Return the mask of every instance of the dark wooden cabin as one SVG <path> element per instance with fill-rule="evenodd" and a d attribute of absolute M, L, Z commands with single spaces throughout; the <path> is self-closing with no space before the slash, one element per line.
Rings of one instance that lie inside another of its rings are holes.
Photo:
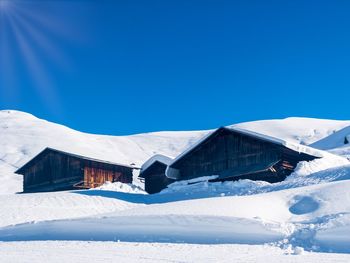
<path fill-rule="evenodd" d="M 100 186 L 107 181 L 114 182 L 132 183 L 133 169 L 137 169 L 136 167 L 125 165 L 112 163 L 94 159 L 50 148 L 46 148 L 23 166 L 16 171 L 17 174 L 23 174 L 23 192 L 53 191 L 74 189 L 77 188 L 92 188 Z"/>
<path fill-rule="evenodd" d="M 205 137 L 170 163 L 166 171 L 166 177 L 178 180 L 186 180 L 204 176 L 208 176 L 217 175 L 216 181 L 233 180 L 243 179 L 262 180 L 272 182 L 278 182 L 284 180 L 294 169 L 299 161 L 309 161 L 322 156 L 316 156 L 309 154 L 311 148 L 306 146 L 287 144 L 280 140 L 259 134 L 240 129 L 236 129 L 223 127 L 218 129 Z"/>
<path fill-rule="evenodd" d="M 176 181 L 165 176 L 165 171 L 168 165 L 172 159 L 168 157 L 161 155 L 156 155 L 152 157 L 142 165 L 139 177 L 145 185 L 145 191 L 150 194 L 158 193 L 165 188 L 171 183 Z"/>

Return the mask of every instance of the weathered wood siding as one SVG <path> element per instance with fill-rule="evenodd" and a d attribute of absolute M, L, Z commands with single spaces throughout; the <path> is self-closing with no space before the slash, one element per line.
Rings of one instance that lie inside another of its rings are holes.
<path fill-rule="evenodd" d="M 41 188 L 46 191 L 55 190 L 60 190 L 72 188 L 73 183 L 77 183 L 83 179 L 82 165 L 82 161 L 77 158 L 69 156 L 54 152 L 47 152 L 43 152 L 33 163 L 33 164 L 25 168 L 24 177 L 24 192 L 33 191 Z"/>
<path fill-rule="evenodd" d="M 164 189 L 171 183 L 175 181 L 175 180 L 167 178 L 165 175 L 166 165 L 160 162 L 156 161 L 145 171 L 140 175 L 140 176 L 144 178 L 145 186 L 145 191 L 150 194 L 158 193 L 159 192 Z"/>
<path fill-rule="evenodd" d="M 25 192 L 29 191 L 31 188 L 40 187 L 44 187 L 50 184 L 51 182 L 51 177 L 46 176 L 50 173 L 51 168 L 50 165 L 50 155 L 42 155 L 37 158 L 35 165 L 34 165 L 27 167 L 24 172 L 23 187 Z"/>
<path fill-rule="evenodd" d="M 300 159 L 313 159 L 305 155 L 296 153 L 284 147 L 265 141 L 254 138 L 240 133 L 234 132 L 225 129 L 219 131 L 190 152 L 176 163 L 171 166 L 180 171 L 180 179 L 189 179 L 202 176 L 217 175 L 221 175 L 225 173 L 229 177 L 230 171 L 233 174 L 240 170 L 244 171 L 248 167 L 256 167 L 256 174 L 245 175 L 240 178 L 247 178 L 265 180 L 273 182 L 283 180 L 293 169 Z M 271 170 L 263 171 L 259 171 L 259 167 L 267 166 L 274 163 L 277 163 Z"/>
<path fill-rule="evenodd" d="M 24 167 L 20 169 L 20 173 L 24 175 L 23 186 L 24 192 L 46 191 L 63 190 L 73 189 L 78 185 L 82 188 L 89 188 L 99 186 L 108 181 L 114 182 L 119 181 L 125 183 L 132 183 L 132 168 L 123 166 L 90 160 L 48 149 L 44 151 L 37 156 Z"/>

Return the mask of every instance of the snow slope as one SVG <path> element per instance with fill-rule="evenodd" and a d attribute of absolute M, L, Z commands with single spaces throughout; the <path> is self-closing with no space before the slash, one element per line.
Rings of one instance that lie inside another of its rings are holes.
<path fill-rule="evenodd" d="M 232 127 L 237 127 L 248 130 L 253 131 L 273 137 L 277 138 L 282 139 L 291 143 L 298 143 L 308 145 L 320 140 L 321 139 L 334 133 L 339 130 L 348 126 L 350 126 L 350 121 L 342 121 L 322 119 L 308 118 L 301 118 L 291 117 L 291 118 L 272 120 L 266 120 L 249 122 L 232 125 Z"/>
<path fill-rule="evenodd" d="M 155 154 L 161 154 L 174 157 L 193 144 L 200 138 L 209 132 L 207 131 L 160 132 L 133 135 L 129 136 L 116 136 L 96 135 L 84 133 L 53 123 L 35 117 L 27 113 L 9 110 L 2 110 L 0 114 L 0 178 L 3 183 L 0 186 L 0 194 L 22 192 L 22 176 L 14 174 L 15 170 L 29 160 L 46 147 L 50 147 L 98 159 L 119 163 L 129 164 L 134 163 L 139 167 L 148 159 Z M 309 144 L 329 135 L 338 130 L 350 125 L 350 121 L 323 120 L 304 118 L 289 118 L 281 120 L 269 120 L 243 123 L 234 125 L 234 127 L 257 132 L 294 143 Z"/>
<path fill-rule="evenodd" d="M 143 134 L 130 136 L 106 136 L 81 133 L 62 126 L 44 121 L 24 113 L 1 111 L 0 116 L 0 177 L 8 179 L 1 190 L 11 193 L 0 195 L 0 256 L 1 262 L 34 262 L 64 260 L 71 262 L 116 262 L 157 262 L 161 261 L 202 262 L 234 261 L 239 262 L 350 262 L 350 163 L 348 159 L 330 154 L 310 162 L 300 162 L 294 172 L 283 182 L 272 184 L 265 182 L 244 180 L 235 182 L 222 182 L 209 183 L 204 179 L 197 182 L 176 182 L 158 194 L 148 195 L 134 185 L 106 184 L 97 189 L 48 193 L 12 194 L 15 189 L 20 189 L 21 178 L 15 177 L 12 171 L 43 148 L 48 146 L 109 161 L 141 164 L 155 153 L 175 156 L 208 132 L 167 132 Z M 290 118 L 282 120 L 261 121 L 241 124 L 234 126 L 295 143 L 315 143 L 319 149 L 328 139 L 330 147 L 326 149 L 337 154 L 346 146 L 339 144 L 343 130 L 350 122 L 299 118 Z"/>
<path fill-rule="evenodd" d="M 12 193 L 22 191 L 22 177 L 14 174 L 15 170 L 41 151 L 46 147 L 50 147 L 69 152 L 94 158 L 117 163 L 129 164 L 134 163 L 140 167 L 145 160 L 157 153 L 172 156 L 177 154 L 200 137 L 207 132 L 163 132 L 143 134 L 128 136 L 114 136 L 96 135 L 88 134 L 73 130 L 61 125 L 56 124 L 45 121 L 26 113 L 14 111 L 0 111 L 0 180 L 7 183 L 0 184 L 0 193 Z"/>
<path fill-rule="evenodd" d="M 322 139 L 312 144 L 311 146 L 320 149 L 326 150 L 332 153 L 350 158 L 350 126 L 348 126 L 338 131 L 333 134 Z"/>
<path fill-rule="evenodd" d="M 341 147 L 346 146 L 345 141 L 346 138 L 348 141 L 348 145 L 350 142 L 350 126 L 348 126 L 344 128 L 312 144 L 311 146 L 319 149 L 328 150 Z"/>
<path fill-rule="evenodd" d="M 0 227 L 25 223 L 33 223 L 41 221 L 50 220 L 67 219 L 91 216 L 96 215 L 129 209 L 141 204 L 131 202 L 131 199 L 127 201 L 116 198 L 107 198 L 100 195 L 84 195 L 71 192 L 56 192 L 52 193 L 45 193 L 23 194 L 15 195 L 11 194 L 5 195 L 0 195 L 0 203 L 2 208 L 0 211 Z"/>

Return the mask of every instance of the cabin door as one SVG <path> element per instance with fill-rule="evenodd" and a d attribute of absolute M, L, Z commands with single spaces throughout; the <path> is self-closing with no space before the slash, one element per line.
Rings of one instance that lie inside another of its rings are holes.
<path fill-rule="evenodd" d="M 113 182 L 114 181 L 113 174 L 114 173 L 110 172 L 108 173 L 107 173 L 105 181 Z"/>
<path fill-rule="evenodd" d="M 93 169 L 89 167 L 85 167 L 84 170 L 84 186 L 87 188 L 93 188 L 94 186 L 95 181 L 94 178 L 94 174 L 92 173 L 94 173 Z"/>
<path fill-rule="evenodd" d="M 103 170 L 95 168 L 89 167 L 85 167 L 84 172 L 84 186 L 87 188 L 94 188 L 99 186 L 106 182 L 106 176 Z"/>
<path fill-rule="evenodd" d="M 94 188 L 100 186 L 106 182 L 107 181 L 112 182 L 116 181 L 116 180 L 120 175 L 119 173 L 115 173 L 112 171 L 89 167 L 85 167 L 84 172 L 84 184 L 86 188 Z"/>

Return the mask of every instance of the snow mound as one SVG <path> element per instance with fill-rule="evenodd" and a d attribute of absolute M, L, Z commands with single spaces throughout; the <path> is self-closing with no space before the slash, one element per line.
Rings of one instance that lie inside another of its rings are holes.
<path fill-rule="evenodd" d="M 125 193 L 145 194 L 148 194 L 141 188 L 133 184 L 129 184 L 118 182 L 111 182 L 107 181 L 106 183 L 99 187 L 89 189 L 92 190 L 100 190 L 113 191 Z"/>
<path fill-rule="evenodd" d="M 298 163 L 297 166 L 294 171 L 287 179 L 288 180 L 292 178 L 293 180 L 293 176 L 306 176 L 326 169 L 338 167 L 350 164 L 350 162 L 348 159 L 338 156 L 330 154 L 329 154 L 324 157 L 325 158 L 316 159 L 312 161 L 303 161 Z"/>

